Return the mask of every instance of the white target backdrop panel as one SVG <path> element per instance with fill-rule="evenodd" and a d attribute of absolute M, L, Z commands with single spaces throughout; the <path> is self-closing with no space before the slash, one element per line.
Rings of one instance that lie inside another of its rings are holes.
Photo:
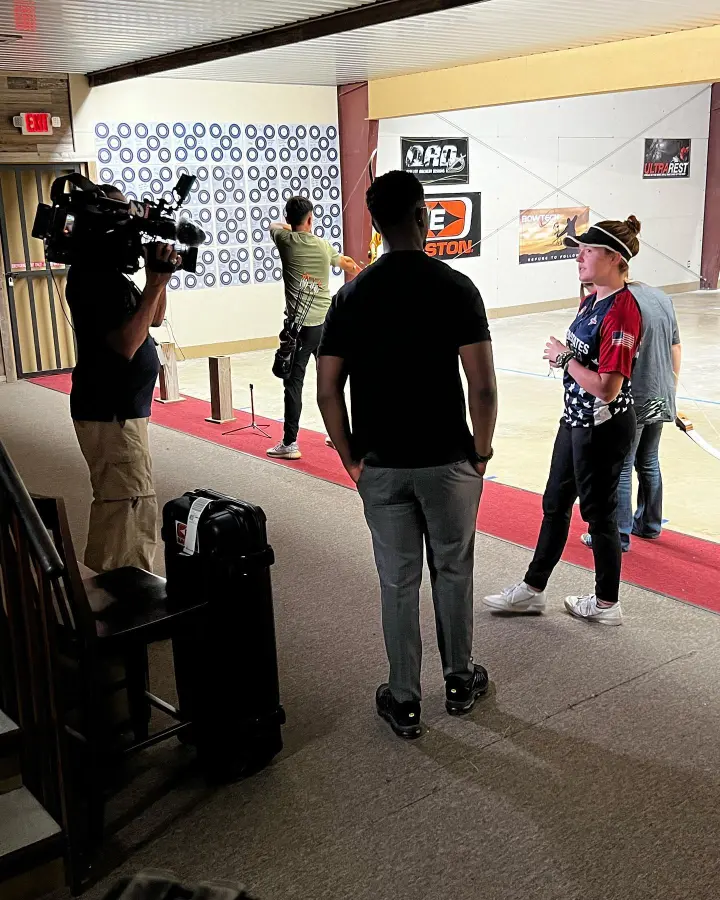
<path fill-rule="evenodd" d="M 167 122 L 145 123 L 125 122 L 99 122 L 94 129 L 100 182 L 115 184 L 129 199 L 164 198 L 172 202 L 172 189 L 181 174 L 193 174 L 198 177 L 181 217 L 195 221 L 207 234 L 206 244 L 199 248 L 197 274 L 177 273 L 168 284 L 173 291 L 279 282 L 282 278 L 279 254 L 269 238 L 269 224 L 283 219 L 284 204 L 291 195 L 303 195 L 312 201 L 314 208 L 314 231 L 340 251 L 342 246 L 342 215 L 338 133 L 335 124 L 266 124 Z"/>

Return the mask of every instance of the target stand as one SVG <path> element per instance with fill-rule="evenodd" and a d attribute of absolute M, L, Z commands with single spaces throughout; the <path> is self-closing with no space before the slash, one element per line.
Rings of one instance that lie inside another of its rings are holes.
<path fill-rule="evenodd" d="M 247 430 L 251 431 L 272 440 L 272 436 L 262 429 L 256 422 L 254 400 L 254 384 L 249 385 L 251 404 L 251 421 L 250 425 L 242 426 L 222 433 L 224 436 Z"/>

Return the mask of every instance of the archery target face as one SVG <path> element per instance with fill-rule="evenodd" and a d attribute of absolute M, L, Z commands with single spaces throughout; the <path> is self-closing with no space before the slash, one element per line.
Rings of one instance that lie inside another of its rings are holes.
<path fill-rule="evenodd" d="M 197 273 L 178 272 L 168 283 L 171 290 L 190 290 L 278 282 L 282 280 L 280 258 L 267 229 L 272 221 L 284 221 L 283 208 L 288 197 L 297 194 L 308 197 L 314 205 L 314 233 L 330 242 L 339 251 L 342 245 L 342 221 L 338 134 L 336 126 L 324 124 L 252 124 L 205 122 L 180 122 L 168 121 L 150 123 L 120 122 L 99 122 L 95 129 L 99 181 L 116 185 L 130 199 L 156 199 L 163 197 L 172 202 L 172 189 L 181 174 L 194 174 L 198 178 L 180 216 L 198 224 L 207 234 L 206 243 L 199 248 Z"/>

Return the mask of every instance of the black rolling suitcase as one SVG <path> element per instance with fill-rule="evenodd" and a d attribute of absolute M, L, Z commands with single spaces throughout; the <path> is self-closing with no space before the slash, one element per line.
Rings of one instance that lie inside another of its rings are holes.
<path fill-rule="evenodd" d="M 180 711 L 194 722 L 192 732 L 202 766 L 213 782 L 233 779 L 263 766 L 282 749 L 281 727 L 286 718 L 280 700 L 270 568 L 274 561 L 273 551 L 267 541 L 265 513 L 258 507 L 206 489 L 192 491 L 164 505 L 163 522 L 168 598 L 179 607 L 202 600 L 208 603 L 204 624 L 196 634 L 175 641 L 173 646 Z"/>

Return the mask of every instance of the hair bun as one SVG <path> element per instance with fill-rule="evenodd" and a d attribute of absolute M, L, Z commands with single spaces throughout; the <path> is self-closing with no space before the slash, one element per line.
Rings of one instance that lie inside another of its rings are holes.
<path fill-rule="evenodd" d="M 641 229 L 641 223 L 634 215 L 630 215 L 625 223 L 632 232 L 636 235 L 640 233 Z"/>

